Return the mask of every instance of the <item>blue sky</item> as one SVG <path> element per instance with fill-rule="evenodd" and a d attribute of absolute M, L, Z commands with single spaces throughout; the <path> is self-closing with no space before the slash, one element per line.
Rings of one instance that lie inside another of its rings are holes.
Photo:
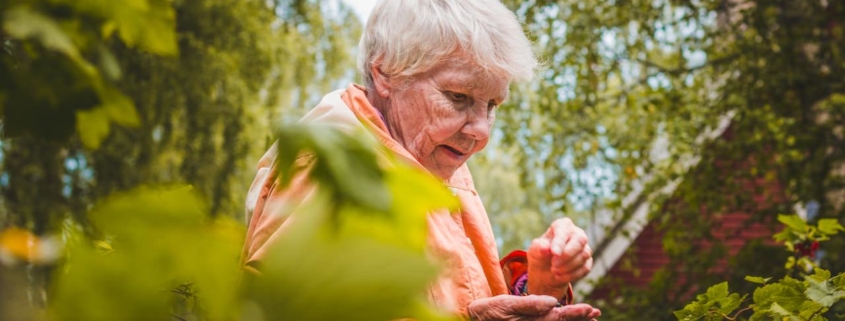
<path fill-rule="evenodd" d="M 376 4 L 377 0 L 341 0 L 349 6 L 353 8 L 357 15 L 361 18 L 362 22 L 366 22 L 367 17 L 375 4 Z"/>

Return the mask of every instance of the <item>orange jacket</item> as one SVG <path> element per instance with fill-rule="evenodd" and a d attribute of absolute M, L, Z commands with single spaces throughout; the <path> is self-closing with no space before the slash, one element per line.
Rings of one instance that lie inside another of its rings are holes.
<path fill-rule="evenodd" d="M 430 285 L 428 295 L 431 302 L 444 310 L 464 314 L 469 303 L 477 299 L 508 293 L 499 261 L 496 244 L 486 211 L 476 191 L 469 169 L 464 164 L 445 184 L 459 198 L 462 209 L 451 214 L 444 210 L 432 213 L 428 217 L 428 253 L 444 266 L 440 276 Z M 313 193 L 313 187 L 303 176 L 295 178 L 287 189 L 277 190 L 271 167 L 277 151 L 273 146 L 258 163 L 258 172 L 247 195 L 247 218 L 249 225 L 242 257 L 247 269 L 259 269 L 258 263 L 264 256 L 268 246 L 285 230 L 286 220 L 293 211 Z M 410 153 L 391 137 L 377 110 L 367 100 L 364 88 L 353 84 L 346 89 L 336 91 L 324 97 L 320 104 L 304 117 L 300 122 L 326 124 L 350 129 L 362 126 L 369 129 L 378 141 L 403 160 L 422 168 Z"/>

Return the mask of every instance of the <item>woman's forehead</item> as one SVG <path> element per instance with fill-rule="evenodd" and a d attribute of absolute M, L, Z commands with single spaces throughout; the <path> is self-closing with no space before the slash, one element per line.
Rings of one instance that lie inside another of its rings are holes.
<path fill-rule="evenodd" d="M 430 72 L 423 75 L 434 78 L 436 82 L 443 86 L 448 86 L 454 89 L 460 89 L 469 92 L 477 92 L 492 96 L 491 99 L 502 100 L 508 97 L 509 78 L 489 72 L 475 64 L 469 63 L 447 62 L 434 67 Z"/>

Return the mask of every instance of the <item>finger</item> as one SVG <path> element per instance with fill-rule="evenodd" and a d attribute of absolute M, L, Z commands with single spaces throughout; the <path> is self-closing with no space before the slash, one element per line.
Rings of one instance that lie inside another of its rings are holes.
<path fill-rule="evenodd" d="M 552 223 L 544 236 L 549 236 L 547 237 L 552 238 L 558 234 L 562 232 L 566 232 L 570 228 L 575 226 L 571 219 L 565 217 L 563 218 L 557 219 L 554 221 Z"/>
<path fill-rule="evenodd" d="M 601 312 L 599 309 L 593 308 L 590 314 L 589 313 L 589 318 L 591 318 L 593 320 L 601 316 Z"/>
<path fill-rule="evenodd" d="M 509 304 L 511 310 L 516 314 L 533 316 L 545 314 L 555 308 L 558 302 L 554 297 L 542 295 L 531 295 L 527 296 L 509 296 L 514 299 Z"/>
<path fill-rule="evenodd" d="M 552 259 L 552 272 L 567 273 L 574 271 L 583 266 L 586 262 L 592 258 L 592 250 L 589 245 L 585 245 L 581 251 L 575 255 L 569 258 L 562 256 L 557 256 Z"/>
<path fill-rule="evenodd" d="M 595 309 L 591 306 L 587 304 L 576 304 L 560 307 L 556 307 L 551 312 L 546 315 L 544 320 L 569 321 L 586 321 L 591 319 Z"/>
<path fill-rule="evenodd" d="M 569 230 L 569 235 L 566 241 L 563 245 L 562 251 L 559 255 L 563 257 L 573 257 L 582 252 L 588 244 L 588 238 L 586 234 L 583 230 L 579 229 Z"/>
<path fill-rule="evenodd" d="M 565 245 L 569 242 L 572 235 L 572 231 L 575 227 L 574 223 L 568 218 L 555 220 L 549 230 L 551 233 L 551 249 L 553 254 L 557 255 L 561 255 L 564 253 Z"/>
<path fill-rule="evenodd" d="M 582 265 L 586 260 L 588 258 L 592 256 L 592 251 L 588 247 L 588 243 L 586 235 L 580 235 L 584 233 L 582 232 L 571 237 L 564 247 L 563 252 L 559 255 L 554 256 L 552 264 L 562 270 L 571 270 L 578 266 Z"/>
<path fill-rule="evenodd" d="M 568 273 L 574 271 L 583 266 L 586 262 L 592 258 L 591 251 L 590 247 L 585 247 L 582 251 L 573 257 L 569 258 L 565 258 L 561 256 L 554 257 L 551 262 L 551 270 L 555 273 Z"/>
<path fill-rule="evenodd" d="M 593 260 L 594 259 L 590 258 L 580 267 L 574 271 L 567 272 L 563 273 L 553 273 L 557 281 L 562 282 L 572 282 L 580 279 L 587 275 L 591 270 L 593 264 Z"/>
<path fill-rule="evenodd" d="M 559 320 L 572 321 L 583 321 L 595 319 L 596 317 L 600 316 L 600 311 L 587 304 L 576 304 L 574 305 L 560 307 L 561 313 Z"/>
<path fill-rule="evenodd" d="M 549 239 L 542 237 L 533 240 L 530 246 L 528 252 L 528 256 L 535 262 L 540 263 L 538 268 L 547 268 L 550 266 L 552 257 L 551 246 Z"/>

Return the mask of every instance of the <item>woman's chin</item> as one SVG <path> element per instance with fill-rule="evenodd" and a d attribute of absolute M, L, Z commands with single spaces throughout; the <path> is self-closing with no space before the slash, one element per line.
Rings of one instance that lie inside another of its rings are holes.
<path fill-rule="evenodd" d="M 470 155 L 468 154 L 457 154 L 447 149 L 440 147 L 438 147 L 434 152 L 427 162 L 422 162 L 422 165 L 431 173 L 440 178 L 445 180 L 451 178 L 458 169 L 465 164 Z"/>
<path fill-rule="evenodd" d="M 430 173 L 443 180 L 447 180 L 451 178 L 460 166 L 448 166 L 450 167 L 442 166 L 428 166 L 427 164 L 423 164 Z"/>

